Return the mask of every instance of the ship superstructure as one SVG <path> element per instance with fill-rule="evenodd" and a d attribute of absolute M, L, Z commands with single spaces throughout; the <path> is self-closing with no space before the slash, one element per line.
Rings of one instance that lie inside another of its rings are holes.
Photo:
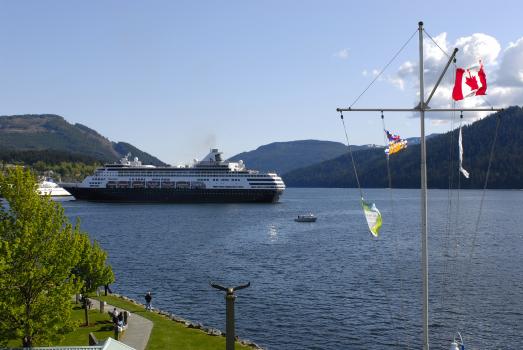
<path fill-rule="evenodd" d="M 201 161 L 195 160 L 192 165 L 158 167 L 150 165 L 143 165 L 136 157 L 129 161 L 129 155 L 121 159 L 119 164 L 107 164 L 97 169 L 93 175 L 86 177 L 82 183 L 76 184 L 63 184 L 63 187 L 78 199 L 98 201 L 145 202 L 276 202 L 285 189 L 285 185 L 281 178 L 275 173 L 271 172 L 264 173 L 254 170 L 247 169 L 242 161 L 234 162 L 223 160 L 221 152 L 213 148 Z"/>

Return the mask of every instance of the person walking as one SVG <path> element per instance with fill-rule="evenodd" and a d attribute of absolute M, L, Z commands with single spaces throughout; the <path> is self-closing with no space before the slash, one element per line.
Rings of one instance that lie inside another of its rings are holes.
<path fill-rule="evenodd" d="M 152 309 L 152 296 L 151 291 L 148 291 L 145 296 L 146 305 L 145 309 L 151 311 Z"/>
<path fill-rule="evenodd" d="M 111 294 L 112 294 L 112 290 L 110 288 L 109 284 L 105 284 L 104 287 L 105 296 L 109 295 L 108 294 L 108 293 Z"/>

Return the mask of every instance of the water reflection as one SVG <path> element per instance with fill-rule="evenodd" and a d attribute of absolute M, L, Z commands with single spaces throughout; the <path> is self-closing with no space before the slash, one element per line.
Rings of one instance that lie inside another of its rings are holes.
<path fill-rule="evenodd" d="M 272 224 L 268 226 L 268 234 L 269 242 L 271 242 L 272 243 L 277 241 L 278 239 L 278 231 L 275 225 L 273 224 Z"/>

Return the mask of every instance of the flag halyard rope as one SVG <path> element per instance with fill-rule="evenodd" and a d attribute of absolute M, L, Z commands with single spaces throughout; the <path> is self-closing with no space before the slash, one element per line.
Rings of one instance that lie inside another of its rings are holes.
<path fill-rule="evenodd" d="M 403 293 L 404 295 L 404 279 L 403 270 L 395 263 L 396 271 L 399 277 L 399 295 L 400 299 L 399 304 L 399 316 L 402 321 L 406 321 L 404 320 L 407 319 L 405 311 Z M 392 193 L 392 179 L 390 165 L 390 154 L 386 154 L 386 162 L 388 182 L 389 201 L 391 210 L 391 221 L 392 225 L 395 225 L 396 217 L 395 215 L 394 204 Z M 388 141 L 386 134 L 387 129 L 385 124 L 384 115 L 381 111 L 382 130 L 383 129 L 384 146 L 387 147 Z M 394 259 L 396 259 L 399 255 L 398 235 L 397 234 L 393 240 L 394 246 Z M 407 350 L 410 350 L 410 342 L 406 343 Z"/>
<path fill-rule="evenodd" d="M 472 262 L 475 250 L 479 227 L 483 210 L 487 187 L 493 159 L 494 155 L 495 148 L 497 141 L 501 120 L 501 116 L 498 114 L 496 117 L 496 126 L 493 141 L 491 146 L 488 165 L 483 186 L 479 209 L 474 228 L 472 235 L 472 240 L 468 257 L 466 265 L 464 268 L 464 273 L 463 278 L 466 279 L 466 283 L 464 285 L 468 286 L 471 278 Z M 461 293 L 461 300 L 460 304 L 463 303 L 464 297 L 464 293 Z M 458 327 L 463 321 L 464 320 L 459 320 Z"/>
<path fill-rule="evenodd" d="M 343 115 L 344 114 L 340 113 L 340 117 L 343 125 L 346 141 L 349 152 L 351 159 L 353 169 L 357 185 L 359 191 L 360 197 L 363 201 L 363 192 L 360 184 L 358 175 L 354 158 L 351 145 L 349 141 L 348 135 Z"/>
<path fill-rule="evenodd" d="M 416 30 L 389 61 L 388 62 L 378 73 L 374 78 L 360 94 L 352 103 L 349 108 L 351 108 L 367 91 L 378 79 L 383 73 L 398 56 L 404 49 L 407 45 L 418 32 L 418 28 Z"/>
<path fill-rule="evenodd" d="M 383 271 L 380 269 L 375 267 L 377 264 L 368 264 L 370 265 L 369 269 L 374 269 L 378 275 L 380 273 L 380 277 L 378 280 L 379 288 L 384 298 L 386 303 L 386 307 L 390 321 L 394 330 L 394 336 L 397 348 L 401 348 L 399 338 L 399 334 L 395 319 L 393 316 L 392 308 L 391 306 L 392 302 L 390 297 L 387 292 L 385 285 L 383 284 L 384 278 Z M 352 165 L 361 200 L 362 206 L 363 206 L 364 197 L 363 192 L 357 171 L 356 163 L 353 154 L 351 145 L 349 141 L 346 125 L 344 120 L 343 113 L 340 112 L 340 118 L 342 121 L 343 126 L 346 140 L 349 151 L 350 156 Z M 373 243 L 371 244 L 373 252 L 372 251 L 372 256 L 376 257 L 378 256 L 377 245 L 380 241 L 379 237 L 372 235 L 372 239 Z"/>

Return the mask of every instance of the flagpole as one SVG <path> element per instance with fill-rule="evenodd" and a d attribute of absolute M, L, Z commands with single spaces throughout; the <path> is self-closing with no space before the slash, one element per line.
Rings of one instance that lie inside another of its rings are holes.
<path fill-rule="evenodd" d="M 423 291 L 423 350 L 429 350 L 428 315 L 428 238 L 427 215 L 427 180 L 426 157 L 425 122 L 424 84 L 424 72 L 423 49 L 423 22 L 419 21 L 419 26 L 419 92 L 420 102 L 419 106 L 420 118 L 420 134 L 421 156 L 421 229 L 422 259 Z"/>
<path fill-rule="evenodd" d="M 337 108 L 336 111 L 339 112 L 383 112 L 387 111 L 392 112 L 418 112 L 421 110 L 418 108 L 352 108 Z M 425 105 L 424 110 L 428 112 L 459 112 L 472 111 L 476 112 L 480 111 L 489 112 L 494 112 L 503 111 L 505 108 L 430 108 Z"/>
<path fill-rule="evenodd" d="M 428 224 L 427 216 L 428 211 L 427 188 L 426 140 L 425 133 L 425 112 L 450 112 L 457 111 L 494 112 L 503 111 L 503 108 L 435 108 L 433 109 L 427 106 L 446 72 L 457 51 L 455 50 L 432 91 L 426 103 L 424 101 L 424 73 L 423 50 L 423 22 L 418 22 L 419 40 L 419 79 L 420 85 L 419 96 L 420 100 L 419 105 L 414 108 L 336 108 L 337 112 L 382 112 L 386 111 L 395 112 L 419 112 L 420 116 L 421 179 L 421 230 L 422 260 L 421 265 L 423 285 L 422 284 L 423 294 L 423 315 L 422 319 L 423 327 L 423 350 L 429 350 L 429 333 L 428 324 L 429 320 L 428 311 L 429 304 L 428 303 L 429 296 L 428 283 Z"/>

